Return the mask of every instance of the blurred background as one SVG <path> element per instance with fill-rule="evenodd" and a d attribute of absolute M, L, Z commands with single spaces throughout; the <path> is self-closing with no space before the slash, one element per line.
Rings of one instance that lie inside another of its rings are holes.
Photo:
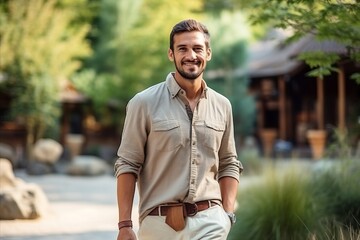
<path fill-rule="evenodd" d="M 4 200 L 11 188 L 18 185 L 17 179 L 34 182 L 43 190 L 51 205 L 54 201 L 85 202 L 100 195 L 112 198 L 107 204 L 112 206 L 115 216 L 103 216 L 116 224 L 116 196 L 112 189 L 105 190 L 99 185 L 90 188 L 84 187 L 90 182 L 114 185 L 112 168 L 120 142 L 126 104 L 134 94 L 165 79 L 166 74 L 174 69 L 167 57 L 169 34 L 173 25 L 186 18 L 195 18 L 207 25 L 211 34 L 212 59 L 209 63 L 204 77 L 209 86 L 229 98 L 233 106 L 235 134 L 239 157 L 245 168 L 239 190 L 238 222 L 231 231 L 229 239 L 360 239 L 360 191 L 357 185 L 360 181 L 360 7 L 358 0 L 329 1 L 325 0 L 275 1 L 214 0 L 1 0 L 0 5 L 0 157 L 3 171 L 0 171 L 0 236 L 16 239 L 17 234 L 30 239 L 41 239 L 41 230 L 36 234 L 28 230 L 10 231 L 30 223 L 9 219 L 44 219 L 42 211 L 32 209 L 36 214 L 14 213 Z M 73 195 L 80 189 L 84 190 L 89 198 L 68 198 L 69 191 Z M 89 230 L 82 229 L 85 235 L 79 235 L 78 239 L 89 239 Z M 99 235 L 96 239 L 113 238 L 108 235 Z M 58 189 L 63 195 L 53 195 Z M 116 225 L 111 234 L 116 234 Z M 64 188 L 65 181 L 69 189 Z"/>

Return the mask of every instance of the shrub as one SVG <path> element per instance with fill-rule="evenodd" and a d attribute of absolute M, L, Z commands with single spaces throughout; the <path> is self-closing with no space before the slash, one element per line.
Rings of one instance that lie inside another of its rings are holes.
<path fill-rule="evenodd" d="M 360 240 L 360 162 L 355 160 L 345 161 L 325 161 L 311 169 L 308 167 L 283 169 L 278 166 L 276 171 L 272 169 L 266 172 L 264 177 L 261 181 L 246 188 L 239 195 L 239 210 L 237 211 L 238 221 L 231 231 L 229 239 L 253 240 L 262 239 L 270 240 L 275 239 L 288 239 L 295 240 L 299 239 L 324 240 Z M 284 171 L 281 175 L 279 170 Z"/>
<path fill-rule="evenodd" d="M 322 207 L 317 204 L 319 202 L 310 187 L 307 175 L 304 171 L 291 170 L 282 175 L 273 169 L 265 174 L 264 180 L 258 185 L 246 188 L 245 192 L 240 194 L 238 215 L 238 221 L 232 230 L 229 239 L 239 239 L 244 240 L 249 239 L 253 240 L 274 239 L 307 239 L 318 227 L 319 221 L 323 216 Z"/>
<path fill-rule="evenodd" d="M 315 191 L 318 196 L 321 196 L 322 203 L 326 209 L 329 221 L 331 220 L 343 227 L 351 228 L 355 231 L 360 230 L 360 189 L 359 185 L 360 181 L 360 162 L 355 160 L 350 160 L 346 161 L 338 162 L 332 168 L 321 173 L 315 174 L 312 180 Z"/>
<path fill-rule="evenodd" d="M 309 240 L 360 240 L 360 230 L 357 230 L 352 227 L 346 226 L 345 226 L 333 219 L 329 221 L 327 219 L 326 221 L 322 223 L 321 231 L 316 234 L 313 234 Z"/>

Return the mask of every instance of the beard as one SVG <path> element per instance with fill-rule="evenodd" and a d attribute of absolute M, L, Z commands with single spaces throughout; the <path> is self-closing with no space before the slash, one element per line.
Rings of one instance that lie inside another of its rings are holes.
<path fill-rule="evenodd" d="M 204 69 L 200 69 L 202 70 L 195 72 L 197 71 L 191 72 L 187 72 L 182 69 L 180 69 L 176 63 L 176 60 L 175 62 L 175 66 L 177 71 L 184 79 L 193 80 L 197 79 L 204 71 Z"/>

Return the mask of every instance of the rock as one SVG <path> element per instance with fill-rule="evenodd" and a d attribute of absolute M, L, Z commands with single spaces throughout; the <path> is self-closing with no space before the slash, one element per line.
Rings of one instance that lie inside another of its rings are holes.
<path fill-rule="evenodd" d="M 14 162 L 16 157 L 15 151 L 13 149 L 10 145 L 2 143 L 0 143 L 0 158 L 4 158 L 10 160 L 12 162 Z"/>
<path fill-rule="evenodd" d="M 6 159 L 0 159 L 0 220 L 27 219 L 34 219 L 39 217 L 45 215 L 48 210 L 49 206 L 46 196 L 42 190 L 38 185 L 26 183 L 20 179 L 16 178 L 14 175 L 10 161 Z"/>
<path fill-rule="evenodd" d="M 56 142 L 55 140 L 49 139 L 41 139 L 36 142 L 34 146 L 33 153 L 34 160 L 39 162 L 52 164 L 56 163 L 59 159 L 63 151 L 63 148 L 60 143 Z"/>
<path fill-rule="evenodd" d="M 99 157 L 105 160 L 107 163 L 112 165 L 117 159 L 117 153 L 118 147 L 103 145 L 104 146 L 100 146 L 99 151 Z"/>
<path fill-rule="evenodd" d="M 21 219 L 35 219 L 44 215 L 45 215 L 48 210 L 48 201 L 44 193 L 41 188 L 37 185 L 33 184 L 28 184 L 24 183 L 19 185 L 15 188 L 1 189 L 0 192 L 0 219 L 6 220 Z"/>
<path fill-rule="evenodd" d="M 18 184 L 18 180 L 14 175 L 12 165 L 10 161 L 8 159 L 0 158 L 0 190 L 5 188 L 14 187 Z"/>
<path fill-rule="evenodd" d="M 109 167 L 104 160 L 101 159 L 94 156 L 89 156 L 83 155 L 81 156 L 76 156 L 72 162 L 68 167 L 67 170 L 67 174 L 73 175 L 90 176 L 100 175 L 109 172 Z"/>
<path fill-rule="evenodd" d="M 53 173 L 55 170 L 55 166 L 51 164 L 47 163 L 40 162 L 36 161 L 29 161 L 29 162 L 26 169 L 27 174 L 32 175 L 43 175 Z"/>

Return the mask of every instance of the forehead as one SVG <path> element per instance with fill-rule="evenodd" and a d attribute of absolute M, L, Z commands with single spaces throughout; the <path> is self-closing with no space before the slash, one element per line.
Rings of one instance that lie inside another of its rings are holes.
<path fill-rule="evenodd" d="M 206 39 L 203 33 L 198 31 L 193 31 L 189 32 L 185 32 L 177 34 L 174 37 L 174 47 L 179 46 L 183 46 L 183 45 L 187 46 L 200 45 L 205 46 Z"/>

